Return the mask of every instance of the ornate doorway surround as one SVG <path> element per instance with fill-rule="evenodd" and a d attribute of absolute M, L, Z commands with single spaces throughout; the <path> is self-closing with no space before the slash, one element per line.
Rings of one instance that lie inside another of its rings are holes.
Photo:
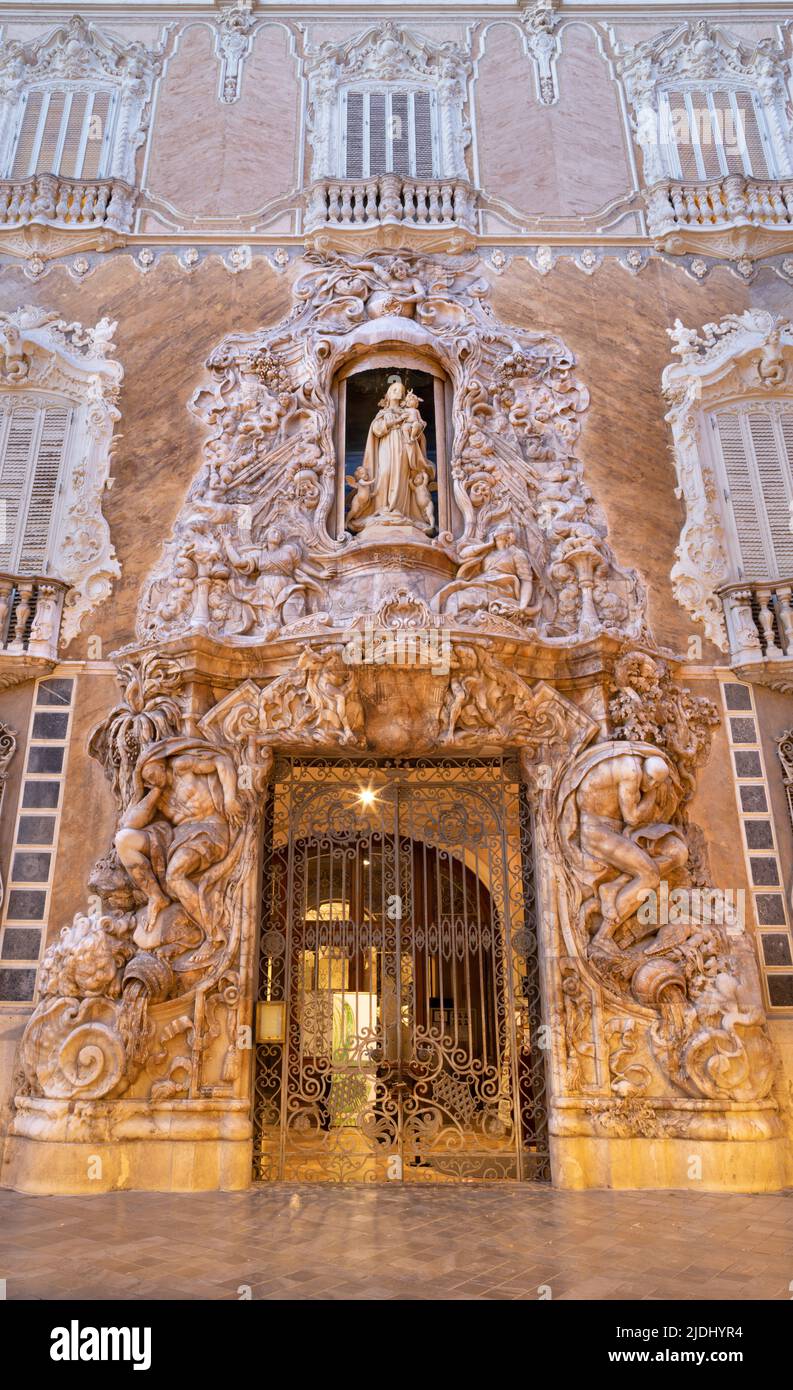
<path fill-rule="evenodd" d="M 773 1049 L 766 1030 L 752 940 L 738 922 L 708 915 L 714 893 L 704 836 L 693 820 L 697 780 L 719 715 L 711 701 L 682 688 L 648 628 L 640 576 L 619 566 L 575 448 L 589 395 L 562 340 L 499 322 L 489 305 L 485 267 L 477 259 L 405 253 L 359 257 L 310 253 L 281 324 L 228 336 L 213 352 L 191 409 L 207 430 L 204 461 L 140 599 L 137 642 L 117 655 L 123 695 L 89 740 L 116 796 L 117 826 L 88 880 L 92 898 L 45 954 L 37 1004 L 19 1048 L 20 1082 L 4 1158 L 4 1181 L 27 1191 L 244 1187 L 252 1181 L 255 1004 L 286 1006 L 285 1060 L 260 1051 L 257 1105 L 259 1172 L 374 1177 L 393 1160 L 405 1178 L 545 1175 L 535 1028 L 543 1034 L 552 1179 L 563 1186 L 687 1186 L 692 1145 L 702 1165 L 702 1187 L 768 1190 L 786 1182 Z M 448 400 L 447 513 L 436 515 L 422 404 L 398 373 L 378 405 L 339 535 L 338 382 L 354 366 L 407 358 L 443 374 Z M 518 864 L 530 806 L 536 846 L 537 964 L 542 983 L 543 1025 L 533 971 L 521 975 Z M 345 809 L 337 760 L 368 771 L 376 798 L 347 840 L 330 832 Z M 282 905 L 268 910 L 261 957 L 271 995 L 256 988 L 261 843 L 269 844 L 265 889 Z M 402 900 L 400 920 L 362 911 L 365 868 L 371 890 Z M 642 910 L 678 888 L 686 906 L 674 923 Z M 471 828 L 477 800 L 494 850 L 487 874 Z M 490 985 L 476 1006 L 473 978 L 488 968 Z M 459 838 L 428 829 L 442 811 Z M 424 911 L 420 895 L 434 883 L 437 912 Z M 484 815 L 487 778 L 502 788 Z M 533 1046 L 523 1067 L 526 1018 Z"/>
<path fill-rule="evenodd" d="M 284 1003 L 285 1042 L 258 1042 L 254 1090 L 254 1177 L 297 1180 L 419 1181 L 550 1178 L 543 1051 L 539 1046 L 540 1006 L 531 837 L 516 759 L 328 762 L 317 759 L 277 759 L 265 826 L 258 1000 Z"/>

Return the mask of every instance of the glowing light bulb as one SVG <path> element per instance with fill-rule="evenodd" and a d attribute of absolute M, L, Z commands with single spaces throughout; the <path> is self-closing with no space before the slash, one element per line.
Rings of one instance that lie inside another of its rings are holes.
<path fill-rule="evenodd" d="M 375 793 L 369 788 L 365 788 L 360 791 L 359 796 L 359 800 L 363 806 L 371 806 L 375 800 Z"/>

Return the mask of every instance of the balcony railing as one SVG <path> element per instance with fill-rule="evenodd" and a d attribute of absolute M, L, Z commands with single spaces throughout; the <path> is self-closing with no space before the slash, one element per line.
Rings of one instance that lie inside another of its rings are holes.
<path fill-rule="evenodd" d="M 63 601 L 68 587 L 63 581 L 50 577 L 35 576 L 23 577 L 0 572 L 0 686 L 14 684 L 37 672 L 43 664 L 53 664 L 57 659 Z"/>
<path fill-rule="evenodd" d="M 720 589 L 729 639 L 731 664 L 746 679 L 753 679 L 778 689 L 793 689 L 793 578 L 784 581 L 731 584 Z"/>
<path fill-rule="evenodd" d="M 703 182 L 663 181 L 646 190 L 649 232 L 664 250 L 673 254 L 698 250 L 729 258 L 765 256 L 793 248 L 793 179 L 782 181 L 765 181 L 738 175 Z"/>
<path fill-rule="evenodd" d="M 137 190 L 119 180 L 85 180 L 65 178 L 44 173 L 21 180 L 0 180 L 0 250 L 10 241 L 12 248 L 21 241 L 35 251 L 52 244 L 56 255 L 64 246 L 78 248 L 96 246 L 117 241 L 131 230 Z"/>
<path fill-rule="evenodd" d="M 476 230 L 476 192 L 465 180 L 419 180 L 391 174 L 365 180 L 323 180 L 312 185 L 307 198 L 305 228 L 307 234 L 321 240 L 323 234 L 353 233 L 353 238 L 366 232 L 378 234 L 385 229 L 391 230 L 391 242 L 396 245 L 399 239 L 423 239 L 434 233 L 439 245 L 445 241 L 452 245 L 461 240 L 470 242 Z M 389 244 L 386 236 L 382 244 Z"/>

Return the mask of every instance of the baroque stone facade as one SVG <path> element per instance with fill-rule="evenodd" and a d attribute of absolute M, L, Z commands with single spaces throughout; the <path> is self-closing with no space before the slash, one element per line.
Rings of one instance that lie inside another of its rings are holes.
<path fill-rule="evenodd" d="M 289 1130 L 308 1177 L 338 1176 L 316 1154 L 390 1156 L 449 1176 L 543 1176 L 568 1187 L 682 1184 L 693 1145 L 707 1167 L 705 1185 L 770 1190 L 788 1181 L 785 1002 L 770 1008 L 757 957 L 787 979 L 771 879 L 745 881 L 727 841 L 742 767 L 727 750 L 744 742 L 741 698 L 755 680 L 762 742 L 790 729 L 784 676 L 768 676 L 785 610 L 777 584 L 758 643 L 765 675 L 738 663 L 723 516 L 702 435 L 707 412 L 742 397 L 789 401 L 790 313 L 757 306 L 739 269 L 718 269 L 704 294 L 695 264 L 658 252 L 647 229 L 615 253 L 606 241 L 558 267 L 550 245 L 457 241 L 450 183 L 474 179 L 472 102 L 490 28 L 436 22 L 428 35 L 385 16 L 375 24 L 312 24 L 291 34 L 305 81 L 309 182 L 338 179 L 345 236 L 245 243 L 233 229 L 209 248 L 138 240 L 80 268 L 58 254 L 46 272 L 5 268 L 9 295 L 23 278 L 41 302 L 0 310 L 0 409 L 22 392 L 73 401 L 85 422 L 53 533 L 64 600 L 61 659 L 39 670 L 9 646 L 8 720 L 34 751 L 59 736 L 40 717 L 60 678 L 79 680 L 59 836 L 79 845 L 73 866 L 57 858 L 49 929 L 19 1018 L 4 1155 L 5 1181 L 29 1191 L 97 1190 L 84 1176 L 88 1155 L 102 1154 L 102 1187 L 245 1187 L 270 1128 Z M 340 179 L 338 93 L 359 83 L 437 93 L 440 202 L 405 204 L 359 219 Z M 598 30 L 598 61 L 638 107 L 660 75 L 749 70 L 778 85 L 790 38 L 729 37 L 701 22 L 631 42 Z M 521 14 L 519 33 L 534 116 L 562 111 L 574 33 L 563 9 L 542 3 Z M 261 77 L 257 8 L 239 4 L 211 20 L 216 108 L 238 113 Z M 310 835 L 294 803 L 285 831 L 278 810 L 291 775 L 311 791 L 332 767 L 340 800 Z M 511 788 L 493 811 L 509 886 L 502 895 L 481 795 L 477 820 L 466 800 L 492 772 Z M 431 769 L 446 781 L 427 833 L 407 829 L 409 781 Z M 474 941 L 494 980 L 459 1009 L 457 969 Z M 166 76 L 201 18 L 146 40 Z M 365 902 L 363 868 L 380 855 L 384 909 Z M 367 830 L 364 811 L 378 799 L 395 814 L 391 830 Z M 26 853 L 21 811 L 0 869 Z M 70 320 L 76 288 L 105 310 Z M 645 341 L 632 350 L 632 291 L 640 304 Z M 24 927 L 19 888 L 3 923 Z M 345 992 L 354 998 L 349 1033 L 339 1042 Z M 117 422 L 115 487 L 103 502 Z M 300 854 L 316 842 L 315 888 Z M 783 267 L 766 266 L 764 284 L 782 285 Z M 282 1098 L 298 1076 L 300 1108 Z M 97 43 L 72 23 L 70 43 Z M 330 891 L 342 871 L 354 887 Z"/>

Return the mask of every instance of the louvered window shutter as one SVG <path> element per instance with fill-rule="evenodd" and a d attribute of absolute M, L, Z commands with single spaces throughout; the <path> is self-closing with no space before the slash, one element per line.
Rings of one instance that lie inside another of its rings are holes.
<path fill-rule="evenodd" d="M 428 92 L 417 92 L 414 97 L 415 143 L 415 175 L 420 178 L 431 178 L 437 173 L 442 176 L 443 171 L 436 171 L 434 156 L 433 125 L 433 112 L 431 96 Z"/>
<path fill-rule="evenodd" d="M 346 111 L 345 140 L 346 160 L 344 173 L 347 178 L 362 178 L 364 170 L 364 92 L 351 91 L 346 94 Z"/>
<path fill-rule="evenodd" d="M 113 116 L 114 94 L 107 91 L 89 92 L 64 88 L 33 92 L 27 96 L 12 162 L 12 177 L 25 178 L 37 173 L 49 173 L 70 178 L 95 178 L 106 176 L 102 152 L 108 147 L 107 132 Z"/>
<path fill-rule="evenodd" d="M 343 118 L 345 152 L 343 162 L 344 178 L 373 178 L 392 172 L 408 177 L 429 178 L 436 176 L 434 152 L 435 119 L 432 95 L 427 91 L 388 90 L 348 91 L 344 97 Z"/>
<path fill-rule="evenodd" d="M 0 569 L 17 574 L 39 574 L 46 571 L 49 560 L 48 549 L 53 517 L 72 412 L 67 406 L 0 408 L 0 501 L 5 501 L 5 528 L 0 530 Z"/>
<path fill-rule="evenodd" d="M 673 145 L 679 169 L 669 168 L 670 175 L 687 180 L 711 180 L 735 174 L 757 177 L 770 177 L 767 135 L 752 91 L 704 89 L 664 93 L 661 103 L 661 118 L 669 127 L 668 142 Z"/>
<path fill-rule="evenodd" d="M 773 412 L 761 406 L 751 406 L 741 413 L 719 414 L 715 420 L 728 489 L 728 496 L 743 577 L 754 581 L 793 578 L 793 535 L 790 528 L 793 496 L 793 411 Z"/>
<path fill-rule="evenodd" d="M 369 97 L 369 145 L 368 176 L 376 176 L 389 171 L 387 153 L 387 127 L 386 94 L 382 92 L 370 92 Z"/>

